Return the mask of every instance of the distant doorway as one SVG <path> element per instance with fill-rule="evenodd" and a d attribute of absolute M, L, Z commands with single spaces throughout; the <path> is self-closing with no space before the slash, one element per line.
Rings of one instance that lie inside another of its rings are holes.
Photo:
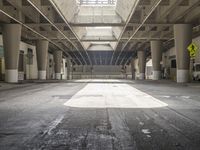
<path fill-rule="evenodd" d="M 24 77 L 24 51 L 20 51 L 19 57 L 18 68 L 18 80 L 25 80 L 23 79 L 27 77 Z"/>

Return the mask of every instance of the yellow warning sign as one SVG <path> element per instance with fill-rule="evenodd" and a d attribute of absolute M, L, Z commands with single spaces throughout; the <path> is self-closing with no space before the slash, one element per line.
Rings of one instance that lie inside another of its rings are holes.
<path fill-rule="evenodd" d="M 196 55 L 198 48 L 196 45 L 197 44 L 192 43 L 187 47 L 189 48 L 187 48 L 190 54 L 190 58 L 191 56 L 192 58 L 196 56 Z"/>

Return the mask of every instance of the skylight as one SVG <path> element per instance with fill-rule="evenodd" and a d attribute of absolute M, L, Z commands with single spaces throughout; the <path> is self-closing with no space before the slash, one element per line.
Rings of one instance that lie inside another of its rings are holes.
<path fill-rule="evenodd" d="M 88 36 L 105 36 L 103 37 L 108 36 L 112 36 L 112 27 L 86 27 L 87 35 Z"/>
<path fill-rule="evenodd" d="M 115 5 L 117 0 L 78 0 L 78 3 L 81 5 Z"/>

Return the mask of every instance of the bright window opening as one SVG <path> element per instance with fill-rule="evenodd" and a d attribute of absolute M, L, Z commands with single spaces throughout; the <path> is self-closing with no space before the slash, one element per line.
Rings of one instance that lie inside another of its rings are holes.
<path fill-rule="evenodd" d="M 101 36 L 105 37 L 108 36 L 112 36 L 112 27 L 86 27 L 87 32 L 87 36 Z"/>
<path fill-rule="evenodd" d="M 117 0 L 78 0 L 78 3 L 81 5 L 115 5 Z"/>

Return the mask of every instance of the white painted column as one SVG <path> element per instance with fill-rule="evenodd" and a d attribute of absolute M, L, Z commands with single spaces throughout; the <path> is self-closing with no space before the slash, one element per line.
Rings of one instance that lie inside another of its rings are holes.
<path fill-rule="evenodd" d="M 62 78 L 63 80 L 67 79 L 66 68 L 66 58 L 65 58 L 61 61 L 63 61 L 63 65 L 61 70 Z"/>
<path fill-rule="evenodd" d="M 4 23 L 2 32 L 3 34 L 3 44 L 4 48 L 5 66 L 5 81 L 9 83 L 17 83 L 18 81 L 18 67 L 19 55 L 19 51 L 21 36 L 21 25 L 19 24 L 5 24 Z"/>
<path fill-rule="evenodd" d="M 67 79 L 70 80 L 72 79 L 72 64 L 70 59 L 68 57 L 67 62 Z"/>
<path fill-rule="evenodd" d="M 48 46 L 49 42 L 46 40 L 38 40 L 36 43 L 36 48 L 37 58 L 38 74 L 38 79 L 41 80 L 46 80 L 46 72 L 48 53 Z"/>
<path fill-rule="evenodd" d="M 59 51 L 54 51 L 53 55 L 54 55 L 55 69 L 55 79 L 60 80 L 61 78 L 61 71 L 62 57 L 62 51 L 58 50 Z"/>
<path fill-rule="evenodd" d="M 160 80 L 161 78 L 161 65 L 160 63 L 162 59 L 162 41 L 151 41 L 151 54 L 152 58 L 153 72 L 153 80 Z"/>
<path fill-rule="evenodd" d="M 174 30 L 175 46 L 176 54 L 177 72 L 177 83 L 187 83 L 189 80 L 189 70 L 190 60 L 189 53 L 187 49 L 187 47 L 191 44 L 192 40 L 192 25 L 188 24 L 175 24 L 174 26 Z"/>

